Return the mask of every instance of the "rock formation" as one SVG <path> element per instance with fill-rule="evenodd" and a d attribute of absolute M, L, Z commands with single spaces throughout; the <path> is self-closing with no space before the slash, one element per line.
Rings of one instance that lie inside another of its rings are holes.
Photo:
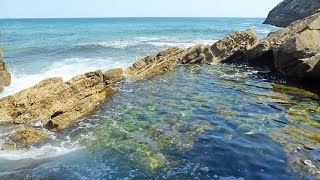
<path fill-rule="evenodd" d="M 90 113 L 102 104 L 109 97 L 115 92 L 114 85 L 122 79 L 122 69 L 117 69 L 108 71 L 104 74 L 100 71 L 91 72 L 77 76 L 66 82 L 63 82 L 62 78 L 50 78 L 42 81 L 33 87 L 24 90 L 16 94 L 0 99 L 0 121 L 8 121 L 14 124 L 21 124 L 31 126 L 38 121 L 42 122 L 47 129 L 54 131 L 58 131 L 70 127 L 77 121 Z M 18 132 L 10 138 L 14 141 L 23 138 L 22 143 L 27 144 L 34 143 L 46 137 L 39 132 L 31 129 L 18 130 Z M 26 136 L 20 135 L 22 130 L 23 134 L 29 134 Z M 13 137 L 22 137 L 20 138 L 12 138 Z M 23 147 L 23 145 L 19 145 L 19 147 Z M 34 136 L 40 136 L 38 138 Z"/>
<path fill-rule="evenodd" d="M 201 45 L 198 45 L 191 47 L 184 51 L 183 56 L 180 62 L 182 64 L 192 64 L 203 63 L 212 62 L 213 58 L 212 51 L 211 53 L 210 46 L 206 46 L 199 44 Z"/>
<path fill-rule="evenodd" d="M 319 9 L 320 9 L 320 1 L 318 0 L 285 0 L 282 2 L 272 10 L 270 12 L 267 18 L 264 23 L 265 24 L 269 24 L 280 27 L 285 27 L 289 26 L 292 22 L 303 19 L 304 18 L 311 15 Z"/>
<path fill-rule="evenodd" d="M 228 36 L 217 42 L 210 47 L 212 53 L 214 57 L 213 60 L 215 62 L 220 62 L 225 61 L 223 62 L 237 61 L 243 59 L 243 54 L 254 45 L 258 42 L 258 38 L 255 30 L 249 30 L 251 29 L 241 32 L 236 32 Z"/>
<path fill-rule="evenodd" d="M 190 64 L 207 62 L 207 60 L 211 60 L 212 56 L 209 49 L 209 46 L 199 45 L 194 46 L 188 49 L 184 50 L 177 48 L 171 48 L 163 51 L 155 55 L 148 56 L 134 63 L 125 73 L 125 77 L 132 80 L 139 80 L 163 74 L 167 72 L 171 71 L 176 68 L 178 64 Z"/>
<path fill-rule="evenodd" d="M 0 92 L 2 92 L 3 91 L 5 86 L 7 86 L 11 84 L 11 77 L 9 73 L 5 63 L 3 61 L 3 53 L 0 49 Z"/>
<path fill-rule="evenodd" d="M 125 73 L 125 77 L 129 79 L 135 80 L 139 80 L 163 74 L 167 72 L 171 71 L 175 68 L 180 64 L 192 64 L 218 62 L 227 62 L 233 61 L 247 50 L 256 44 L 258 39 L 255 30 L 248 30 L 241 32 L 236 32 L 228 36 L 227 37 L 211 46 L 205 45 L 197 45 L 184 50 L 177 48 L 171 48 L 163 51 L 155 55 L 148 56 L 134 63 Z"/>
<path fill-rule="evenodd" d="M 243 59 L 252 64 L 260 64 L 273 67 L 284 75 L 289 77 L 312 78 L 320 78 L 319 67 L 320 38 L 320 11 L 300 21 L 294 22 L 288 27 L 277 32 L 271 33 L 265 38 L 261 40 L 254 46 L 246 52 Z"/>

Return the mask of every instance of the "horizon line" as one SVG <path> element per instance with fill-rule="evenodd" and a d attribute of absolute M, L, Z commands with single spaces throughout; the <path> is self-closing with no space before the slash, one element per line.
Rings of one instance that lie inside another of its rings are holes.
<path fill-rule="evenodd" d="M 173 17 L 165 16 L 145 16 L 147 17 L 139 16 L 132 16 L 124 17 L 118 16 L 120 17 L 113 16 L 108 17 L 11 17 L 6 18 L 0 17 L 0 19 L 4 20 L 15 19 L 100 19 L 117 18 L 121 19 L 119 18 L 231 18 L 246 19 L 244 18 L 251 19 L 255 18 L 264 19 L 268 17 L 232 17 L 214 16 L 190 16 L 192 17 L 184 16 L 171 16 Z"/>

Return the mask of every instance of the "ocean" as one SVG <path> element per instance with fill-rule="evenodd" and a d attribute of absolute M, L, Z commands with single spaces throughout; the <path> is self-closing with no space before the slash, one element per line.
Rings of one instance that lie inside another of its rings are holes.
<path fill-rule="evenodd" d="M 1 41 L 1 46 L 5 53 L 5 61 L 9 67 L 12 77 L 12 85 L 6 89 L 0 96 L 8 95 L 34 85 L 38 82 L 49 77 L 62 77 L 67 80 L 78 74 L 99 69 L 106 70 L 117 67 L 126 69 L 135 61 L 145 56 L 156 53 L 161 50 L 171 47 L 177 47 L 186 48 L 199 43 L 206 44 L 212 44 L 216 41 L 235 31 L 245 30 L 249 28 L 255 28 L 260 37 L 264 37 L 269 33 L 276 30 L 278 28 L 262 24 L 264 19 L 217 18 L 99 18 L 95 19 L 0 19 Z"/>
<path fill-rule="evenodd" d="M 280 89 L 287 85 L 287 80 L 272 74 L 269 69 L 231 64 L 209 64 L 200 66 L 181 66 L 165 75 L 137 82 L 125 81 L 122 87 L 103 107 L 70 128 L 58 133 L 45 131 L 50 136 L 50 140 L 23 150 L 11 151 L 0 150 L 0 179 L 181 179 L 286 179 L 315 178 L 299 169 L 297 158 L 308 158 L 316 168 L 320 168 L 319 142 L 314 142 L 315 135 L 320 134 L 319 124 L 320 118 L 319 100 L 293 93 L 288 94 Z M 127 68 L 136 61 L 148 55 L 153 54 L 170 47 L 186 48 L 198 44 L 212 44 L 230 33 L 253 28 L 261 39 L 279 28 L 261 24 L 265 19 L 243 18 L 98 18 L 94 19 L 0 19 L 1 45 L 5 53 L 5 60 L 12 75 L 12 83 L 0 96 L 6 96 L 27 88 L 48 77 L 62 77 L 65 81 L 79 74 L 99 69 L 103 71 L 114 68 Z M 13 127 L 0 124 L 0 146 L 7 140 Z M 40 121 L 32 125 L 40 128 L 44 125 Z"/>

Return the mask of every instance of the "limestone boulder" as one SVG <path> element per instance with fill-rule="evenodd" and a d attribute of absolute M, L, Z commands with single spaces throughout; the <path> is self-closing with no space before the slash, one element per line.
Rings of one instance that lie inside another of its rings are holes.
<path fill-rule="evenodd" d="M 220 62 L 229 62 L 242 60 L 243 58 L 244 53 L 258 42 L 258 38 L 256 34 L 256 31 L 251 29 L 244 31 L 240 32 L 236 32 L 220 40 L 211 46 L 210 49 L 213 56 L 213 62 L 219 63 Z"/>
<path fill-rule="evenodd" d="M 320 29 L 311 29 L 309 28 L 297 34 L 289 39 L 284 43 L 277 47 L 273 48 L 273 52 L 275 60 L 275 68 L 280 72 L 285 75 L 290 77 L 311 78 L 320 78 L 320 70 L 319 66 L 320 56 Z"/>

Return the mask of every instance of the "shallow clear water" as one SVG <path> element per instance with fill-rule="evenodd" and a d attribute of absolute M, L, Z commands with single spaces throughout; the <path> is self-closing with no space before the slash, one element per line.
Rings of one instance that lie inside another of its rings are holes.
<path fill-rule="evenodd" d="M 303 91 L 290 91 L 279 84 L 286 84 L 285 80 L 276 78 L 266 69 L 260 69 L 244 66 L 223 64 L 225 65 L 183 66 L 163 76 L 139 82 L 125 82 L 120 91 L 113 97 L 97 112 L 63 132 L 50 134 L 51 140 L 27 150 L 15 151 L 0 151 L 0 178 L 7 179 L 25 178 L 30 179 L 44 178 L 61 179 L 237 179 L 295 179 L 306 178 L 313 179 L 317 174 L 310 176 L 304 171 L 296 171 L 293 163 L 295 157 L 311 161 L 316 170 L 320 170 L 320 124 L 320 116 L 319 101 L 317 95 Z M 14 26 L 14 20 L 0 20 L 7 23 L 3 36 L 6 53 L 6 59 L 17 83 L 7 89 L 5 93 L 9 94 L 46 76 L 62 76 L 66 79 L 75 74 L 95 69 L 108 69 L 114 67 L 126 67 L 139 58 L 167 47 L 174 46 L 186 47 L 196 43 L 207 43 L 220 38 L 235 30 L 240 30 L 255 26 L 261 38 L 266 35 L 263 31 L 273 31 L 273 27 L 261 25 L 262 19 L 217 19 L 213 18 L 195 19 L 101 19 L 91 20 L 85 19 L 73 20 L 18 20 Z M 8 136 L 7 132 L 10 127 L 0 125 L 0 145 Z M 21 85 L 18 80 L 26 83 Z"/>
<path fill-rule="evenodd" d="M 228 178 L 251 179 L 298 179 L 302 174 L 293 170 L 288 164 L 288 158 L 282 145 L 273 140 L 271 133 L 281 130 L 286 130 L 294 126 L 301 131 L 311 128 L 312 123 L 295 121 L 287 115 L 294 106 L 301 104 L 318 104 L 318 101 L 302 96 L 296 96 L 280 93 L 273 87 L 273 83 L 282 80 L 271 80 L 266 69 L 255 69 L 243 66 L 227 65 L 209 65 L 205 67 L 180 67 L 175 71 L 161 77 L 138 82 L 126 82 L 121 90 L 98 112 L 84 120 L 65 132 L 54 134 L 51 141 L 27 151 L 15 152 L 0 152 L 0 158 L 2 162 L 0 176 L 5 178 L 26 177 L 32 178 L 47 177 L 59 179 L 67 179 L 71 178 L 80 179 L 108 178 L 163 179 L 211 179 Z M 310 120 L 317 124 L 320 118 L 320 111 L 310 116 Z M 299 143 L 315 142 L 309 139 L 305 139 Z M 319 134 L 319 127 L 315 127 L 313 132 Z M 319 154 L 319 149 L 314 149 L 313 153 Z M 317 158 L 311 160 L 318 166 Z M 306 116 L 302 114 L 295 118 Z"/>

